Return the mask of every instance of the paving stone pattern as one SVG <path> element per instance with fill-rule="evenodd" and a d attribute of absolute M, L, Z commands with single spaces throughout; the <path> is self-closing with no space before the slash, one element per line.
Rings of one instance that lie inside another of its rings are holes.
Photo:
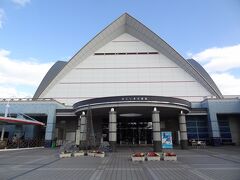
<path fill-rule="evenodd" d="M 230 146 L 226 146 L 222 147 L 208 147 L 204 149 L 196 149 L 182 150 L 176 149 L 172 150 L 178 155 L 178 161 L 158 161 L 132 162 L 130 159 L 130 155 L 135 152 L 145 152 L 152 151 L 151 147 L 119 147 L 117 153 L 108 153 L 105 158 L 89 157 L 88 156 L 59 159 L 58 154 L 58 149 L 46 149 L 24 150 L 5 152 L 0 152 L 0 180 L 10 179 L 23 180 L 27 180 L 31 179 L 36 180 L 56 180 L 74 179 L 93 180 L 159 180 L 157 179 L 168 180 L 174 179 L 181 180 L 191 179 L 198 180 L 240 180 L 240 147 Z"/>

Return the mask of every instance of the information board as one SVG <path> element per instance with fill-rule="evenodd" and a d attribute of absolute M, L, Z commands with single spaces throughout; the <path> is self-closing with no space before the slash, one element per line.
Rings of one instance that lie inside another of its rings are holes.
<path fill-rule="evenodd" d="M 166 132 L 161 132 L 162 142 L 162 148 L 165 149 L 172 149 L 173 148 L 172 139 L 172 132 L 168 131 L 164 131 Z"/>

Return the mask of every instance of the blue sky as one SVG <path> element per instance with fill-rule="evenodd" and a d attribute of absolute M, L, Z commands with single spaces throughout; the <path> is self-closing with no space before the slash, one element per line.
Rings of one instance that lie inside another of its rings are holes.
<path fill-rule="evenodd" d="M 201 63 L 213 78 L 219 87 L 223 94 L 240 94 L 240 0 L 167 0 L 147 0 L 100 0 L 90 0 L 86 1 L 74 0 L 0 0 L 0 97 L 21 96 L 32 96 L 44 75 L 52 64 L 58 60 L 68 60 L 83 46 L 104 28 L 121 15 L 126 12 L 133 16 L 161 37 L 184 57 L 187 58 L 193 57 Z M 13 69 L 9 70 L 10 65 Z"/>

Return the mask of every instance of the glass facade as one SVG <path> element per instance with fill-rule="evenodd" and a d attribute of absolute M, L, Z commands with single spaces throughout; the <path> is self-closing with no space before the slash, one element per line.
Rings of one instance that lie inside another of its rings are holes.
<path fill-rule="evenodd" d="M 209 137 L 208 128 L 207 120 L 207 116 L 187 116 L 186 118 L 187 132 L 188 138 L 189 140 L 193 139 L 197 140 L 208 141 Z"/>
<path fill-rule="evenodd" d="M 230 143 L 232 142 L 232 138 L 229 124 L 229 120 L 228 120 L 227 116 L 221 115 L 223 116 L 219 115 L 218 116 L 218 121 L 220 133 L 222 143 Z"/>

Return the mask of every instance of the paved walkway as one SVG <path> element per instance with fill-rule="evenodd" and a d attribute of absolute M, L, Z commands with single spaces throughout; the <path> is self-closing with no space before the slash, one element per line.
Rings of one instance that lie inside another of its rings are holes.
<path fill-rule="evenodd" d="M 183 180 L 187 179 L 191 180 L 204 179 L 229 180 L 240 180 L 240 147 L 228 146 L 224 147 L 212 147 L 204 149 L 174 150 L 178 156 L 178 161 L 176 162 L 163 161 L 157 162 L 148 162 L 146 161 L 142 163 L 129 161 L 131 153 L 138 151 L 142 151 L 147 152 L 152 150 L 148 147 L 142 148 L 128 148 L 130 147 L 119 148 L 117 153 L 108 153 L 106 158 L 86 157 L 59 159 L 58 154 L 58 150 L 48 149 L 25 150 L 6 152 L 0 152 L 0 179 L 10 179 L 25 180 L 32 179 L 36 180 L 43 179 L 52 179 L 63 180 L 67 179 L 100 180 L 125 180 L 134 179 L 145 180 L 150 179 L 154 180 L 161 179 L 165 180 L 174 179 Z"/>

